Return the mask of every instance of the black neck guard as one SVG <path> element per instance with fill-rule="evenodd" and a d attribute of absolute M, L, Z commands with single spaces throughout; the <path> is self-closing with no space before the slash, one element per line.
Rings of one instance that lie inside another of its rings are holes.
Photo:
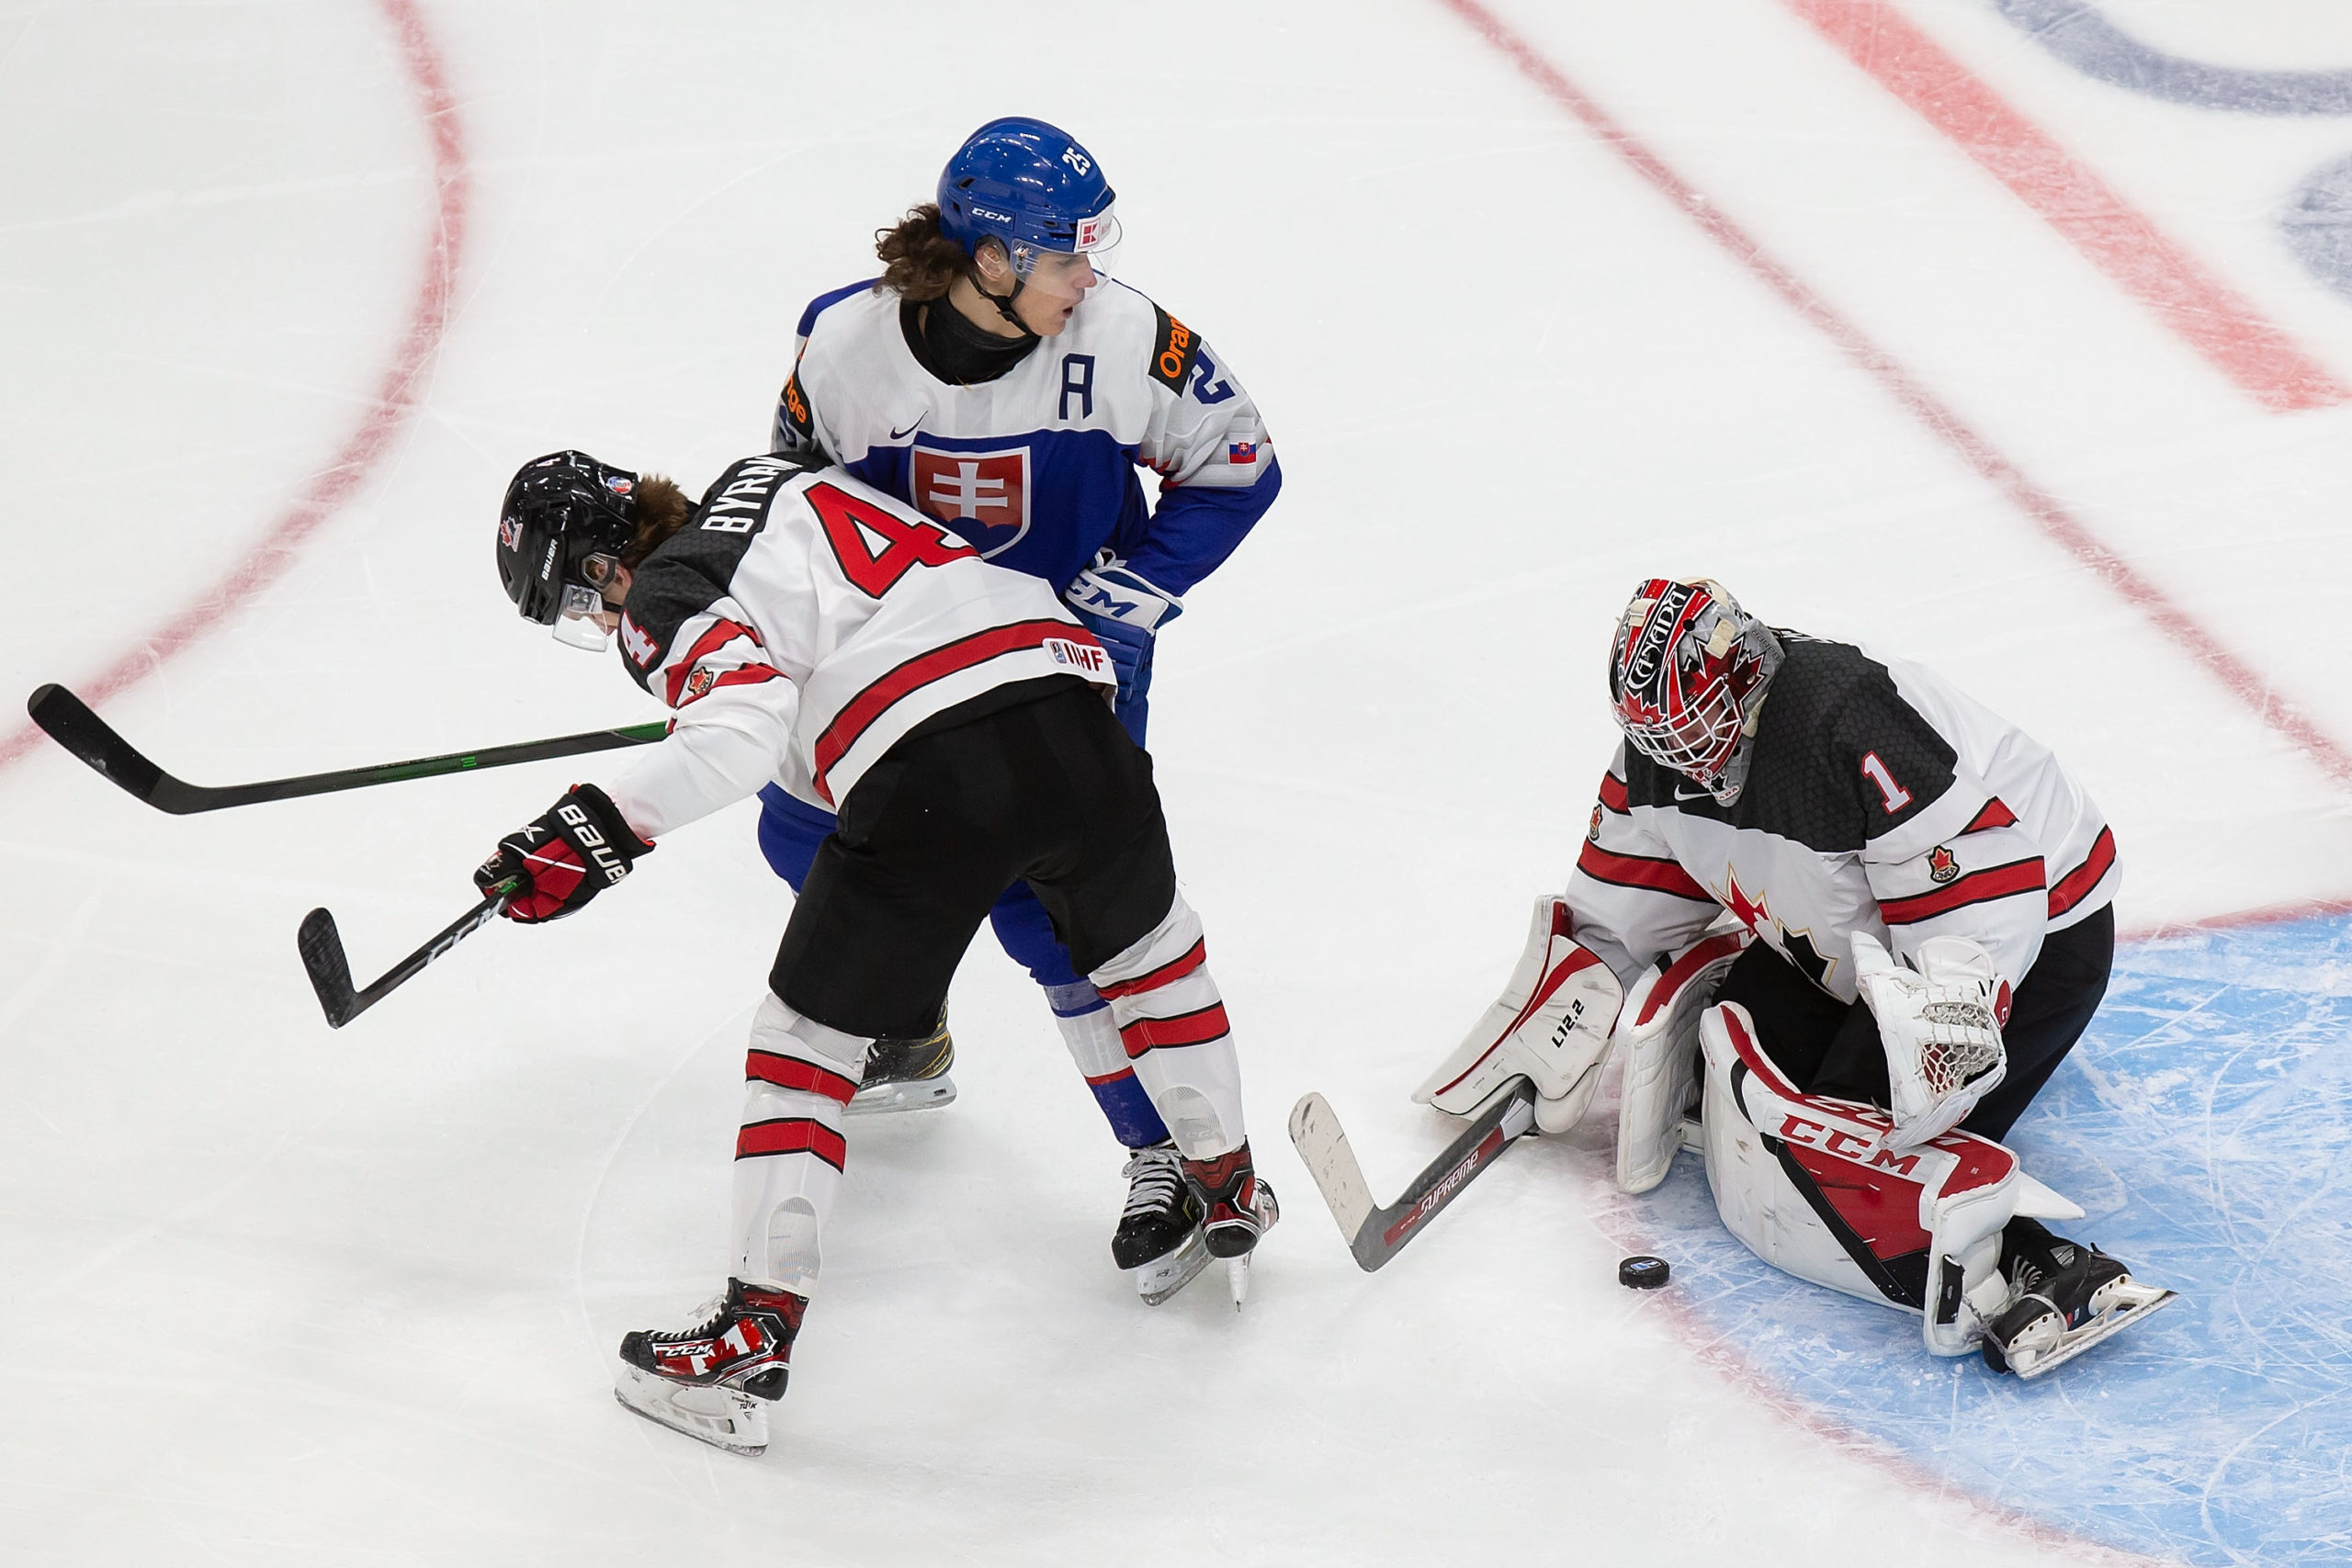
<path fill-rule="evenodd" d="M 944 298 L 924 303 L 902 302 L 900 312 L 901 332 L 911 353 L 923 368 L 940 380 L 953 384 L 978 385 L 1001 378 L 1023 361 L 1041 340 L 1035 333 L 1012 339 L 989 333 L 971 322 Z"/>

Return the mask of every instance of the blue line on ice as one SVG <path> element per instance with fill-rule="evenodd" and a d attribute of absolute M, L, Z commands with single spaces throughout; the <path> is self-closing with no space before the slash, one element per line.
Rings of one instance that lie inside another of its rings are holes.
<path fill-rule="evenodd" d="M 2062 1229 L 2097 1243 L 2185 1299 L 2035 1384 L 1990 1373 L 1975 1358 L 1942 1362 L 1923 1352 L 1916 1318 L 1838 1296 L 1768 1269 L 1717 1224 L 1697 1159 L 1684 1156 L 1667 1185 L 1636 1204 L 1695 1312 L 1788 1393 L 1989 1499 L 2094 1540 L 2194 1564 L 2346 1562 L 2352 1550 L 2352 923 L 2334 917 L 2261 930 L 2201 933 L 2120 949 L 2109 995 L 2091 1031 L 2010 1136 L 2030 1169 L 2088 1211 Z"/>

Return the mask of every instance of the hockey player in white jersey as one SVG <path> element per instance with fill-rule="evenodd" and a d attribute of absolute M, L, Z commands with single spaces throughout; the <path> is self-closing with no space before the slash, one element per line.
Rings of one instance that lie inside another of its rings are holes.
<path fill-rule="evenodd" d="M 1654 579 L 1638 589 L 1611 642 L 1609 694 L 1624 739 L 1605 776 L 1566 894 L 1540 901 L 1529 948 L 1508 994 L 1416 1097 L 1465 1113 L 1521 1073 L 1535 1080 L 1540 1128 L 1563 1132 L 1583 1113 L 1610 1048 L 1624 1050 L 1618 1179 L 1637 1192 L 1661 1181 L 1695 1099 L 1711 1187 L 1726 1226 L 1766 1260 L 1816 1282 L 1922 1314 L 1927 1347 L 2037 1376 L 2169 1300 L 2104 1253 L 2053 1235 L 2039 1222 L 2082 1213 L 2030 1179 L 1998 1142 L 2083 1033 L 2104 994 L 2114 948 L 2115 840 L 2095 804 L 2049 750 L 1917 664 L 1760 624 L 1715 582 Z"/>
<path fill-rule="evenodd" d="M 775 411 L 774 450 L 842 463 L 849 471 L 933 519 L 995 564 L 1044 581 L 1101 639 L 1117 667 L 1119 718 L 1140 745 L 1145 739 L 1155 644 L 1192 588 L 1224 561 L 1275 499 L 1282 475 L 1254 402 L 1220 353 L 1140 292 L 1108 277 L 1106 254 L 1119 235 L 1114 192 L 1093 153 L 1055 126 L 1018 117 L 983 125 L 946 161 L 935 197 L 878 237 L 885 274 L 819 296 L 800 318 L 795 362 Z M 1000 942 L 1039 984 L 1067 1046 L 1128 1157 L 1130 1192 L 1111 1250 L 1148 1301 L 1164 1299 L 1205 1259 L 1168 1132 L 1120 1055 L 1104 1003 L 1073 967 L 1037 900 L 1017 883 L 990 914 Z M 944 1076 L 954 1050 L 943 1020 L 934 1032 L 876 1044 L 873 1083 L 852 1107 L 938 1104 L 954 1093 Z M 778 788 L 763 793 L 762 846 L 777 872 L 798 886 L 831 818 Z M 1156 503 L 1138 480 L 1145 470 L 1159 477 Z"/>
<path fill-rule="evenodd" d="M 1251 1248 L 1276 1214 L 1272 1189 L 1255 1177 L 1244 1127 L 1237 1057 L 1198 919 L 1180 896 L 1149 761 L 1110 713 L 1111 660 L 1045 583 L 987 563 L 969 545 L 843 472 L 763 455 L 729 466 L 695 507 L 673 485 L 567 451 L 527 464 L 510 486 L 499 527 L 501 578 L 521 614 L 589 647 L 616 626 L 629 674 L 676 712 L 672 733 L 605 788 L 577 784 L 529 826 L 502 840 L 475 879 L 486 890 L 508 886 L 504 915 L 529 923 L 570 914 L 628 873 L 666 834 L 778 779 L 795 798 L 838 811 L 796 904 L 752 1030 L 734 1168 L 730 1274 L 719 1303 L 695 1326 L 627 1336 L 616 1392 L 631 1408 L 724 1448 L 758 1452 L 820 1266 L 822 1233 L 846 1154 L 842 1112 L 860 1084 L 871 1042 L 933 1018 L 971 935 L 1009 883 L 1026 878 L 1108 1011 L 1123 1055 L 1170 1130 L 1212 1255 L 1227 1258 L 1238 1305 Z"/>

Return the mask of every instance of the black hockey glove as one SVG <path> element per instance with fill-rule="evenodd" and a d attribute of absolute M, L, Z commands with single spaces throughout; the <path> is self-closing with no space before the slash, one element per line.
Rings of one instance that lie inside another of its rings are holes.
<path fill-rule="evenodd" d="M 566 915 L 587 904 L 596 894 L 628 874 L 633 861 L 655 848 L 632 832 L 606 795 L 594 784 L 577 784 L 528 826 L 500 840 L 494 853 L 472 874 L 476 886 L 487 894 L 503 882 L 518 880 L 503 912 L 509 919 L 535 924 Z"/>

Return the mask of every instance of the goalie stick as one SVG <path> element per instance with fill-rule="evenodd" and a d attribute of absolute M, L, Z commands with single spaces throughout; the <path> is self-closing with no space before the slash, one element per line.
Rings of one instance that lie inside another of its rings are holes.
<path fill-rule="evenodd" d="M 53 682 L 38 687 L 28 701 L 28 713 L 35 724 L 87 765 L 137 798 L 167 813 L 183 815 L 573 755 L 662 740 L 667 732 L 666 720 L 389 763 L 226 786 L 194 785 L 167 773 L 134 748 L 69 690 Z"/>
<path fill-rule="evenodd" d="M 406 982 L 500 913 L 517 884 L 510 881 L 497 884 L 482 900 L 363 990 L 354 989 L 349 964 L 333 914 L 324 908 L 314 908 L 304 918 L 298 931 L 298 950 L 330 1027 L 338 1029 Z"/>
<path fill-rule="evenodd" d="M 1290 1137 L 1329 1207 L 1361 1269 L 1373 1272 L 1388 1261 L 1516 1139 L 1533 1129 L 1534 1087 L 1526 1077 L 1516 1077 L 1437 1158 L 1414 1178 L 1396 1204 L 1375 1206 L 1363 1170 L 1329 1104 L 1320 1094 L 1308 1093 L 1296 1103 L 1289 1121 Z"/>

